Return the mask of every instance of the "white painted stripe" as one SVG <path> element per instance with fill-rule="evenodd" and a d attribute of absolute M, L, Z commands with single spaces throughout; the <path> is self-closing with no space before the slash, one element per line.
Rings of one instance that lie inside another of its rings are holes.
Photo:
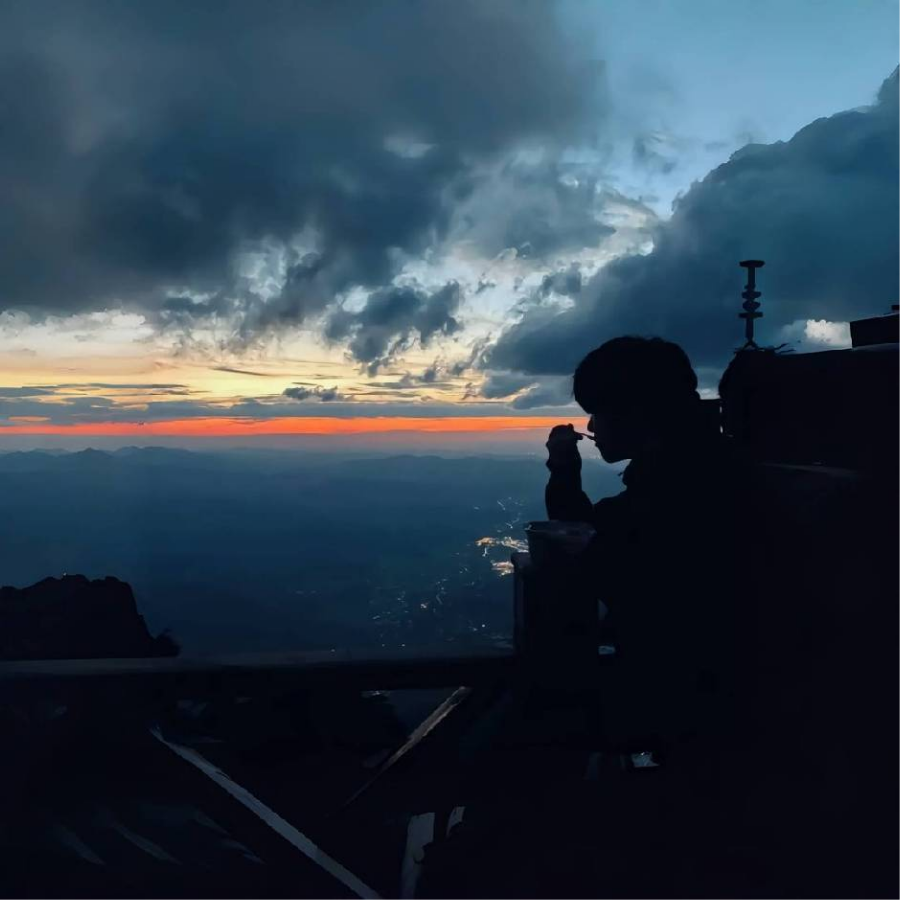
<path fill-rule="evenodd" d="M 380 900 L 379 895 L 343 866 L 332 858 L 301 832 L 218 768 L 192 749 L 167 741 L 155 727 L 151 732 L 154 737 L 180 757 L 202 772 L 271 828 L 281 837 L 360 897 Z"/>

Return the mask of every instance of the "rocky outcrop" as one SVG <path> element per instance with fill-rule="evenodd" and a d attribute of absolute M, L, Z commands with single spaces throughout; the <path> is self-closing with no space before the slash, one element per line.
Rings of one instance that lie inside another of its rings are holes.
<path fill-rule="evenodd" d="M 61 578 L 48 578 L 23 589 L 0 587 L 0 659 L 41 659 L 176 656 L 179 647 L 166 632 L 153 638 L 139 613 L 131 586 L 113 577 L 93 581 L 81 575 L 68 575 Z"/>

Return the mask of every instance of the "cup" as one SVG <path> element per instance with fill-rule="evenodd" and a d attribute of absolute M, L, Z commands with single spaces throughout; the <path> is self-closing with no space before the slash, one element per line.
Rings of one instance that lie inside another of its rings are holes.
<path fill-rule="evenodd" d="M 584 550 L 596 533 L 593 527 L 586 523 L 551 520 L 549 521 L 534 521 L 527 523 L 525 530 L 530 555 L 534 564 L 541 566 L 575 555 Z"/>

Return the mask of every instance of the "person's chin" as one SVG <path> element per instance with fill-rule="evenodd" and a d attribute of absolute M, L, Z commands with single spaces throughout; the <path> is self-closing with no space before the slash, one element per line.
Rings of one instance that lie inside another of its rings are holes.
<path fill-rule="evenodd" d="M 606 463 L 611 464 L 620 462 L 629 457 L 614 448 L 604 447 L 597 444 L 597 448 L 602 458 Z"/>

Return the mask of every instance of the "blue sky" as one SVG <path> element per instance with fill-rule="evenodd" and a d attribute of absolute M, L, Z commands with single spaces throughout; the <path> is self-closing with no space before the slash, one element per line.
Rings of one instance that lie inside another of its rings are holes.
<path fill-rule="evenodd" d="M 597 53 L 605 62 L 614 117 L 627 137 L 640 130 L 663 132 L 690 145 L 681 151 L 671 150 L 680 162 L 670 175 L 651 179 L 628 170 L 626 154 L 622 158 L 622 179 L 660 194 L 659 212 L 665 212 L 672 198 L 749 140 L 765 142 L 788 139 L 811 120 L 870 103 L 877 88 L 898 63 L 899 4 L 889 0 L 607 0 L 569 0 L 560 11 L 565 26 L 582 35 L 592 30 Z"/>

